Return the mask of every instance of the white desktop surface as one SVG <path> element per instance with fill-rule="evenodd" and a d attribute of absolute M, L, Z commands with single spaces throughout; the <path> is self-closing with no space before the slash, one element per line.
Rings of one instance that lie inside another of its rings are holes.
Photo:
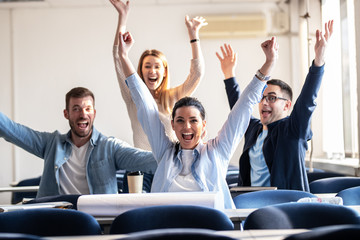
<path fill-rule="evenodd" d="M 305 232 L 310 230 L 302 229 L 282 229 L 278 230 L 251 230 L 241 231 L 237 230 L 229 231 L 217 231 L 216 234 L 231 237 L 237 239 L 242 239 L 248 240 L 252 239 L 259 240 L 281 240 L 290 235 Z M 91 239 L 107 240 L 111 240 L 124 238 L 130 236 L 125 234 L 118 235 L 117 233 L 113 235 L 108 235 L 86 236 L 77 236 L 55 237 L 47 237 L 42 239 L 55 240 L 65 239 L 68 240 L 79 240 L 86 239 L 93 240 Z"/>

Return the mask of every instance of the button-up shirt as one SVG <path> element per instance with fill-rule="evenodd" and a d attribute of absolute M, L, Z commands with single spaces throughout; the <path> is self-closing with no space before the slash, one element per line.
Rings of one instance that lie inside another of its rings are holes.
<path fill-rule="evenodd" d="M 90 194 L 113 194 L 118 193 L 118 189 L 116 177 L 116 171 L 122 169 L 133 171 L 141 170 L 150 173 L 155 171 L 157 164 L 150 152 L 134 148 L 122 141 L 113 137 L 106 137 L 94 128 L 91 136 L 90 143 L 85 156 L 86 160 L 86 174 L 89 186 Z M 60 195 L 59 176 L 59 170 L 71 155 L 72 147 L 70 136 L 70 131 L 66 134 L 61 134 L 57 131 L 51 133 L 36 131 L 13 121 L 0 112 L 0 137 L 35 155 L 40 158 L 44 159 L 44 167 L 37 197 L 56 195 Z"/>
<path fill-rule="evenodd" d="M 262 92 L 266 84 L 254 77 L 242 94 L 229 115 L 228 118 L 216 137 L 205 143 L 200 142 L 193 151 L 194 161 L 191 167 L 192 173 L 201 190 L 207 192 L 211 191 L 220 192 L 223 196 L 224 208 L 234 208 L 234 204 L 226 181 L 226 175 L 229 162 L 231 157 L 248 127 L 249 121 L 254 105 L 260 101 Z M 138 118 L 147 136 L 151 146 L 153 154 L 158 163 L 158 167 L 153 180 L 151 192 L 167 192 L 172 183 L 176 177 L 182 171 L 182 164 L 180 160 L 182 150 L 177 143 L 173 142 L 166 136 L 164 128 L 160 120 L 156 103 L 146 86 L 137 74 L 135 73 L 127 78 L 127 83 L 138 111 Z"/>

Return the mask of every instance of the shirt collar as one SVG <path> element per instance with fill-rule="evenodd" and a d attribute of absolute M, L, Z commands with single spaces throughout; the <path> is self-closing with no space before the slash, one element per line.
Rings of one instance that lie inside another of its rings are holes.
<path fill-rule="evenodd" d="M 195 156 L 195 160 L 196 162 L 200 154 L 202 147 L 203 149 L 204 144 L 202 140 L 201 139 L 199 143 L 193 150 L 193 152 Z M 175 158 L 180 159 L 181 154 L 182 150 L 181 146 L 179 144 L 179 151 L 177 153 L 177 157 Z"/>
<path fill-rule="evenodd" d="M 92 134 L 90 139 L 91 145 L 95 146 L 96 144 L 97 146 L 97 141 L 99 140 L 100 136 L 100 132 L 95 129 L 97 128 L 93 127 L 93 129 Z M 67 142 L 72 143 L 71 138 L 71 130 L 69 130 L 65 136 L 63 140 L 63 142 Z"/>

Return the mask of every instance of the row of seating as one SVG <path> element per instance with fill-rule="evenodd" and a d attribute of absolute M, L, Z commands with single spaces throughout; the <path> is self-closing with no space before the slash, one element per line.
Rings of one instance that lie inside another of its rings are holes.
<path fill-rule="evenodd" d="M 216 230 L 234 230 L 233 224 L 226 214 L 218 210 L 211 208 L 199 206 L 181 205 L 170 205 L 168 206 L 154 206 L 141 208 L 128 211 L 115 218 L 110 229 L 110 234 L 125 234 L 147 230 L 169 228 L 196 228 Z M 41 208 L 6 212 L 0 214 L 0 232 L 6 233 L 29 234 L 39 236 L 66 236 L 89 235 L 100 235 L 102 232 L 100 225 L 94 217 L 86 213 L 72 209 Z"/>
<path fill-rule="evenodd" d="M 342 198 L 344 205 L 360 205 L 360 178 L 352 177 L 332 177 L 325 179 L 314 180 L 310 185 L 311 193 L 292 190 L 270 190 L 245 193 L 233 198 L 237 208 L 259 208 L 248 216 L 243 225 L 244 230 L 255 229 L 281 229 L 304 228 L 309 229 L 318 228 L 321 236 L 326 233 L 324 229 L 337 234 L 344 231 L 349 232 L 360 232 L 360 218 L 358 213 L 344 206 L 319 203 L 293 203 L 302 198 L 315 198 L 314 192 L 321 193 L 331 192 Z M 223 213 L 214 209 L 192 206 L 157 206 L 132 210 L 118 216 L 114 221 L 110 230 L 110 234 L 130 234 L 129 237 L 139 236 L 140 232 L 166 228 L 196 228 L 218 230 L 233 230 L 233 225 L 229 218 Z M 30 237 L 47 236 L 88 235 L 101 234 L 101 228 L 95 219 L 90 215 L 74 210 L 52 209 L 35 209 L 31 210 L 4 213 L 0 213 L 0 232 L 23 234 L 31 234 Z M 73 203 L 75 209 L 79 195 L 63 195 L 54 197 L 35 199 L 29 203 L 53 201 L 69 201 Z M 174 231 L 158 232 L 154 236 L 169 234 Z M 311 239 L 308 232 L 304 239 Z M 72 220 L 66 220 L 70 215 Z M 27 216 L 20 216 L 26 212 Z M 302 239 L 293 237 L 288 239 Z M 204 237 L 208 234 L 203 231 Z M 49 210 L 51 215 L 46 215 Z M 62 215 L 66 212 L 69 216 Z M 46 231 L 40 226 L 45 226 Z M 77 225 L 81 222 L 85 225 Z M 16 224 L 11 222 L 16 220 Z"/>
<path fill-rule="evenodd" d="M 233 230 L 233 225 L 229 218 L 222 212 L 212 208 L 197 206 L 171 205 L 167 206 L 154 206 L 141 208 L 128 211 L 116 217 L 111 226 L 110 230 L 110 234 L 130 234 L 157 229 L 192 228 L 205 229 L 218 231 L 223 230 Z M 319 203 L 283 203 L 264 207 L 257 209 L 246 218 L 244 225 L 244 230 L 257 229 L 293 229 L 297 228 L 308 229 L 323 227 L 346 225 L 356 225 L 359 234 L 360 230 L 360 222 L 359 215 L 351 209 L 344 206 Z M 65 236 L 88 235 L 101 235 L 101 229 L 99 223 L 89 214 L 79 211 L 68 209 L 57 209 L 49 208 L 47 209 L 34 209 L 19 211 L 8 212 L 0 214 L 0 233 L 29 234 L 33 237 L 40 236 Z"/>

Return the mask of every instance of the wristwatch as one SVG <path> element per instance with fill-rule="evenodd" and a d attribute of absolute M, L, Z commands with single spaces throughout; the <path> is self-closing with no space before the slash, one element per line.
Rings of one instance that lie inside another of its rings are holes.
<path fill-rule="evenodd" d="M 257 69 L 256 75 L 255 73 L 256 77 L 257 77 L 261 80 L 266 81 L 270 80 L 270 76 L 266 76 L 260 72 L 260 68 L 258 71 Z"/>

